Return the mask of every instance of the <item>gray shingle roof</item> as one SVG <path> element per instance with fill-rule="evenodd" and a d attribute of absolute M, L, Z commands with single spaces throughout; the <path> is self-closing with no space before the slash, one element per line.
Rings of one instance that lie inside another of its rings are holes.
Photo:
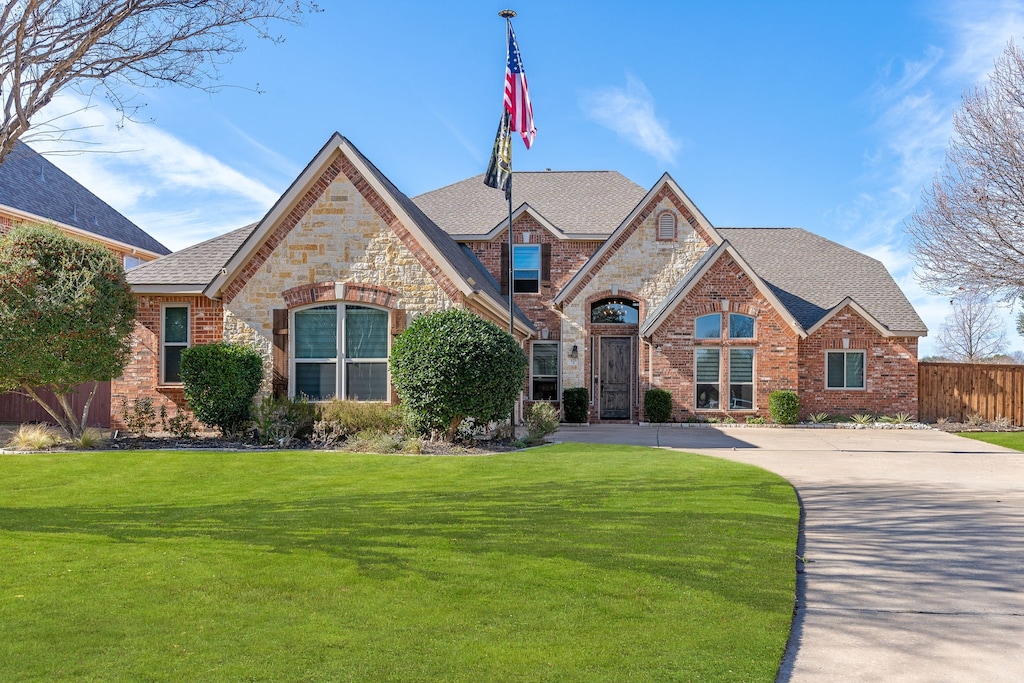
<path fill-rule="evenodd" d="M 849 296 L 880 322 L 891 331 L 905 331 L 925 334 L 927 328 L 881 261 L 799 228 L 718 228 L 718 232 L 729 242 L 804 328 L 809 329 L 834 307 Z"/>
<path fill-rule="evenodd" d="M 513 172 L 513 207 L 527 203 L 569 237 L 580 235 L 610 235 L 646 195 L 648 191 L 615 171 Z M 508 205 L 503 193 L 484 185 L 482 174 L 412 198 L 415 204 L 445 231 L 453 236 L 485 235 L 508 218 Z"/>
<path fill-rule="evenodd" d="M 238 248 L 253 231 L 257 223 L 249 225 L 135 267 L 126 272 L 128 283 L 133 286 L 146 285 L 191 285 L 203 288 L 217 275 Z"/>
<path fill-rule="evenodd" d="M 83 230 L 99 236 L 159 254 L 167 254 L 171 251 L 27 145 L 19 140 L 0 166 L 0 204 Z"/>

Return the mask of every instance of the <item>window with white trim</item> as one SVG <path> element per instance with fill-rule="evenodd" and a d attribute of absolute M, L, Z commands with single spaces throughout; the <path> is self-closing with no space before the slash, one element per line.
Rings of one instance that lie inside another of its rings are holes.
<path fill-rule="evenodd" d="M 190 346 L 189 306 L 185 305 L 164 305 L 161 314 L 161 337 L 160 384 L 181 384 L 180 373 L 181 352 Z"/>
<path fill-rule="evenodd" d="M 513 293 L 536 293 L 540 292 L 541 266 L 541 245 L 536 243 L 531 245 L 514 245 L 513 250 Z"/>
<path fill-rule="evenodd" d="M 697 317 L 695 320 L 695 339 L 719 339 L 721 336 L 721 314 L 714 314 Z"/>
<path fill-rule="evenodd" d="M 292 395 L 303 396 L 315 401 L 331 399 L 340 396 L 347 400 L 370 401 L 386 401 L 388 396 L 389 311 L 366 306 L 330 304 L 297 310 L 293 313 L 292 338 Z"/>
<path fill-rule="evenodd" d="M 139 265 L 143 263 L 142 259 L 136 256 L 126 254 L 123 258 L 123 267 L 126 271 Z"/>
<path fill-rule="evenodd" d="M 696 410 L 711 410 L 720 408 L 720 348 L 696 348 L 695 353 L 695 364 Z"/>
<path fill-rule="evenodd" d="M 559 343 L 548 341 L 536 341 L 531 344 L 531 399 L 539 401 L 559 401 L 558 383 L 559 357 Z"/>
<path fill-rule="evenodd" d="M 729 410 L 754 410 L 754 348 L 730 348 L 729 353 Z"/>
<path fill-rule="evenodd" d="M 865 369 L 866 353 L 862 351 L 827 351 L 826 356 L 826 387 L 830 389 L 865 389 Z"/>

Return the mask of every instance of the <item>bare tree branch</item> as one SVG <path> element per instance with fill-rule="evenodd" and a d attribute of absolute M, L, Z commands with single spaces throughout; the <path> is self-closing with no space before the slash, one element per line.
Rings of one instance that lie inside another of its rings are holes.
<path fill-rule="evenodd" d="M 964 290 L 956 295 L 951 301 L 954 310 L 946 319 L 940 328 L 935 341 L 942 354 L 958 362 L 980 362 L 1004 352 L 1008 343 L 1004 324 L 994 306 L 985 295 L 977 290 Z"/>
<path fill-rule="evenodd" d="M 1003 54 L 997 61 L 989 83 L 966 92 L 960 109 L 954 117 L 954 136 L 947 149 L 944 166 L 923 195 L 921 204 L 908 223 L 923 285 L 936 292 L 949 292 L 961 287 L 981 290 L 991 296 L 1010 301 L 1024 296 L 1024 52 L 1011 40 Z"/>
<path fill-rule="evenodd" d="M 0 164 L 20 137 L 30 129 L 32 118 L 65 88 L 91 83 L 103 89 L 122 113 L 127 110 L 124 91 L 173 83 L 215 91 L 220 67 L 245 46 L 240 29 L 250 29 L 260 38 L 281 41 L 269 32 L 276 22 L 298 23 L 304 13 L 321 11 L 314 0 L 0 0 L 0 108 L 4 120 L 0 126 Z"/>

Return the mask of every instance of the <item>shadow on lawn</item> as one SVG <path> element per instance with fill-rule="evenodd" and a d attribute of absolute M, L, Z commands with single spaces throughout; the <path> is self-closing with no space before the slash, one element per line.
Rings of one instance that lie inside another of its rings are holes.
<path fill-rule="evenodd" d="M 422 492 L 354 493 L 278 501 L 254 500 L 208 505 L 139 505 L 100 507 L 0 508 L 0 529 L 11 532 L 99 535 L 125 543 L 172 538 L 200 538 L 242 544 L 269 552 L 316 551 L 352 561 L 366 577 L 385 580 L 413 573 L 441 581 L 457 580 L 466 563 L 433 560 L 449 556 L 499 556 L 566 560 L 606 571 L 638 572 L 688 588 L 720 594 L 759 610 L 792 601 L 791 587 L 785 582 L 756 580 L 770 567 L 792 568 L 794 521 L 786 516 L 794 492 L 784 483 L 756 483 L 739 481 L 723 486 L 627 480 L 616 482 L 545 482 L 516 487 L 485 487 L 455 492 Z M 728 512 L 753 501 L 759 512 Z M 723 512 L 715 503 L 724 497 L 727 503 Z"/>

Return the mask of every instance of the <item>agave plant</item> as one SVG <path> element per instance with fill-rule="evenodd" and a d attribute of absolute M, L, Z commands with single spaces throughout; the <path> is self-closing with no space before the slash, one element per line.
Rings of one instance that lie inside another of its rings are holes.
<path fill-rule="evenodd" d="M 850 417 L 852 421 L 857 424 L 870 424 L 875 421 L 875 417 L 870 414 L 855 414 Z"/>
<path fill-rule="evenodd" d="M 830 416 L 828 413 L 820 412 L 809 415 L 809 420 L 811 423 L 818 424 L 826 422 L 829 420 Z"/>

